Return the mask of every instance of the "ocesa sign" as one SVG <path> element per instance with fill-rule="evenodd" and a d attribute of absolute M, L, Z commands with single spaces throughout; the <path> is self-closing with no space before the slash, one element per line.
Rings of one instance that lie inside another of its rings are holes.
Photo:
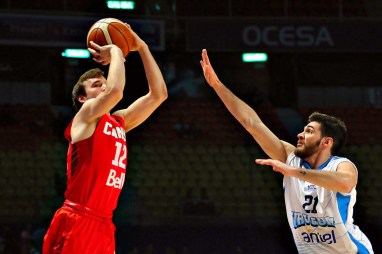
<path fill-rule="evenodd" d="M 259 27 L 259 26 L 254 25 L 244 27 L 242 34 L 242 38 L 244 43 L 249 46 L 285 47 L 301 47 L 334 46 L 333 40 L 329 30 L 326 26 L 297 25 L 290 25 L 282 26 L 272 25 Z"/>

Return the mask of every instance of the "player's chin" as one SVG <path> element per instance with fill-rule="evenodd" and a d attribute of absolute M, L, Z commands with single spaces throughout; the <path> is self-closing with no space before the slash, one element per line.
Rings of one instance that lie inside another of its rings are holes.
<path fill-rule="evenodd" d="M 296 147 L 294 151 L 294 154 L 299 157 L 301 158 L 305 158 L 306 156 L 305 152 L 302 146 L 298 147 Z"/>

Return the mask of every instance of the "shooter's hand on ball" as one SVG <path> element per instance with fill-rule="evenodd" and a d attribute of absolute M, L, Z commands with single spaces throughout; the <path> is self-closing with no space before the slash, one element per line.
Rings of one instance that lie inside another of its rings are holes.
<path fill-rule="evenodd" d="M 146 43 L 134 32 L 129 24 L 125 23 L 129 30 L 132 36 L 134 41 L 133 40 L 133 45 L 131 47 L 130 51 L 139 51 L 142 47 L 146 45 Z"/>
<path fill-rule="evenodd" d="M 213 68 L 210 62 L 206 49 L 203 49 L 202 52 L 202 59 L 200 62 L 200 63 L 202 67 L 205 78 L 208 83 L 211 87 L 215 87 L 220 81 Z"/>
<path fill-rule="evenodd" d="M 90 44 L 91 47 L 88 48 L 89 52 L 93 55 L 93 60 L 103 65 L 107 65 L 110 63 L 111 59 L 111 55 L 114 54 L 118 55 L 124 59 L 125 62 L 125 58 L 123 56 L 121 49 L 115 45 L 109 45 L 101 46 L 91 41 Z"/>

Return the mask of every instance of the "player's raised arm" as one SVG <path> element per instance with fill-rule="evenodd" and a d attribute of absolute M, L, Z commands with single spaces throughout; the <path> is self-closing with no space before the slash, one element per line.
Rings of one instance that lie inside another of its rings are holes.
<path fill-rule="evenodd" d="M 112 108 L 122 99 L 125 82 L 125 71 L 124 62 L 125 60 L 120 49 L 114 45 L 110 45 L 100 46 L 94 43 L 91 43 L 92 47 L 89 50 L 97 62 L 105 64 L 110 64 L 109 69 L 109 73 L 106 80 L 101 69 L 92 69 L 84 73 L 79 79 L 73 90 L 72 98 L 76 109 L 78 111 L 74 118 L 71 131 L 72 135 L 71 137 L 73 143 L 87 138 L 92 135 L 101 116 L 109 113 Z"/>
<path fill-rule="evenodd" d="M 200 61 L 206 81 L 213 88 L 228 110 L 253 137 L 266 153 L 272 158 L 285 162 L 288 154 L 290 151 L 285 149 L 284 145 L 274 133 L 270 131 L 268 127 L 264 124 L 255 111 L 248 105 L 231 92 L 219 79 L 210 62 L 206 49 L 203 49 L 202 54 L 202 60 Z"/>
<path fill-rule="evenodd" d="M 144 68 L 148 84 L 148 88 L 149 90 L 147 94 L 139 98 L 134 102 L 126 109 L 120 110 L 114 113 L 123 117 L 125 121 L 125 131 L 127 132 L 139 125 L 149 117 L 159 106 L 168 96 L 167 88 L 163 77 L 158 65 L 153 57 L 147 44 L 128 26 L 133 36 L 134 40 L 132 51 L 138 51 L 142 61 Z"/>
<path fill-rule="evenodd" d="M 114 45 L 110 45 L 100 46 L 92 42 L 91 41 L 92 48 L 88 48 L 93 56 L 94 60 L 105 65 L 109 64 L 109 70 L 106 81 L 102 76 L 97 78 L 87 80 L 89 91 L 92 92 L 93 87 L 94 88 L 100 87 L 101 92 L 93 98 L 90 96 L 84 100 L 84 104 L 81 110 L 81 116 L 84 121 L 90 121 L 90 122 L 104 114 L 109 112 L 122 98 L 125 84 L 125 68 L 124 64 L 125 60 L 120 49 Z"/>

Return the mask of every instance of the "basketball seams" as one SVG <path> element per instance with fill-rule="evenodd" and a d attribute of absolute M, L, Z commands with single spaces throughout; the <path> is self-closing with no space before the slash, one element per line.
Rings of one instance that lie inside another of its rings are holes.
<path fill-rule="evenodd" d="M 109 31 L 108 26 L 111 24 L 107 23 L 102 23 L 101 22 L 100 27 L 102 30 L 104 34 L 107 44 L 113 44 Z"/>
<path fill-rule="evenodd" d="M 112 24 L 115 23 L 120 24 L 122 23 L 117 22 L 113 22 L 113 23 L 110 23 L 109 26 L 114 28 L 124 39 L 125 42 L 128 47 L 128 51 L 130 51 L 130 45 L 128 40 L 125 35 L 121 30 L 120 28 L 115 25 Z M 122 24 L 123 25 L 125 26 L 125 24 Z"/>
<path fill-rule="evenodd" d="M 101 43 L 100 40 L 105 41 L 105 45 L 106 43 L 106 38 L 105 38 L 103 30 L 99 28 L 94 28 L 90 34 L 89 32 L 88 39 L 88 43 L 91 40 L 98 44 L 104 44 L 104 42 Z M 88 45 L 89 47 L 91 46 L 89 45 Z"/>
<path fill-rule="evenodd" d="M 120 47 L 125 57 L 130 51 L 132 45 L 131 44 L 133 39 L 128 28 L 126 24 L 121 21 L 117 19 L 111 18 L 106 18 L 100 20 L 93 24 L 89 30 L 87 37 L 87 44 L 89 41 L 93 41 L 101 45 L 114 44 Z"/>

